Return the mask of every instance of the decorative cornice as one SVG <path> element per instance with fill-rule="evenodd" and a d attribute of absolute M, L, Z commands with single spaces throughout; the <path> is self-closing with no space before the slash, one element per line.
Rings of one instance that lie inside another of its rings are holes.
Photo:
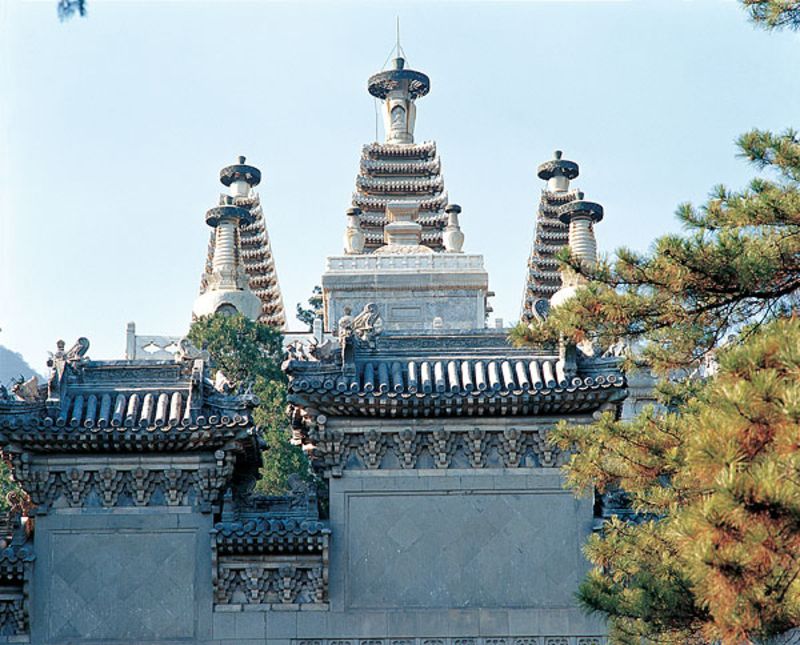
<path fill-rule="evenodd" d="M 400 428 L 377 425 L 373 428 L 349 428 L 327 427 L 327 419 L 315 419 L 298 435 L 315 468 L 327 476 L 340 477 L 344 470 L 403 470 L 436 469 L 553 468 L 563 465 L 568 456 L 547 442 L 548 427 L 508 427 L 500 429 L 489 429 L 479 426 L 454 428 L 450 425 L 437 428 L 414 426 Z"/>
<path fill-rule="evenodd" d="M 38 513 L 43 513 L 53 506 L 63 506 L 75 508 L 97 508 L 163 506 L 196 506 L 203 512 L 211 511 L 211 505 L 219 501 L 233 474 L 235 457 L 233 451 L 218 450 L 213 461 L 190 462 L 179 460 L 144 462 L 123 458 L 116 460 L 83 459 L 79 464 L 66 461 L 44 461 L 33 459 L 27 454 L 13 456 L 11 460 L 15 479 L 28 494 Z"/>
<path fill-rule="evenodd" d="M 412 144 L 395 144 L 374 142 L 363 146 L 362 153 L 363 157 L 382 161 L 386 161 L 398 158 L 415 158 L 423 160 L 427 160 L 436 156 L 436 143 L 432 141 L 425 142 Z"/>
<path fill-rule="evenodd" d="M 0 584 L 7 586 L 21 585 L 26 581 L 30 567 L 35 559 L 34 550 L 32 544 L 27 541 L 22 544 L 11 544 L 0 551 Z"/>

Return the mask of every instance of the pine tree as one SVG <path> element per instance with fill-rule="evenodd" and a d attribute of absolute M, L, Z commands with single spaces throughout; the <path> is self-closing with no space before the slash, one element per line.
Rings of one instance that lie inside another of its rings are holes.
<path fill-rule="evenodd" d="M 216 314 L 193 322 L 189 336 L 194 344 L 209 351 L 215 368 L 220 370 L 234 384 L 241 387 L 252 387 L 252 391 L 259 399 L 259 404 L 254 412 L 254 419 L 261 431 L 267 445 L 264 455 L 264 464 L 257 487 L 258 491 L 269 494 L 279 494 L 287 491 L 289 475 L 297 474 L 307 478 L 309 471 L 307 460 L 301 449 L 291 444 L 286 415 L 286 400 L 287 380 L 280 367 L 283 352 L 281 331 L 263 323 L 254 322 L 239 314 L 232 315 Z"/>
<path fill-rule="evenodd" d="M 612 518 L 584 549 L 594 567 L 580 588 L 579 597 L 587 609 L 607 615 L 614 642 L 741 643 L 767 638 L 800 626 L 800 320 L 800 141 L 794 130 L 776 134 L 755 129 L 739 138 L 740 153 L 763 172 L 743 191 L 718 187 L 700 208 L 685 203 L 677 211 L 687 233 L 660 237 L 647 254 L 620 249 L 614 262 L 601 262 L 590 271 L 564 252 L 559 256 L 565 266 L 582 274 L 589 282 L 570 302 L 553 310 L 545 323 L 519 326 L 511 336 L 517 344 L 590 341 L 601 348 L 625 337 L 637 348 L 626 360 L 626 366 L 653 370 L 665 379 L 658 386 L 659 404 L 626 423 L 605 415 L 598 423 L 584 426 L 559 425 L 550 437 L 563 449 L 575 451 L 566 470 L 568 484 L 579 492 L 621 490 L 639 516 L 635 522 Z M 742 0 L 754 21 L 768 28 L 800 27 L 800 3 L 781 0 Z M 716 372 L 698 369 L 710 359 L 719 364 Z"/>
<path fill-rule="evenodd" d="M 321 286 L 318 285 L 313 288 L 312 294 L 308 299 L 309 307 L 305 308 L 298 302 L 296 306 L 296 315 L 299 321 L 307 325 L 309 331 L 313 331 L 313 324 L 315 319 L 323 317 L 323 299 Z"/>
<path fill-rule="evenodd" d="M 567 469 L 569 485 L 579 492 L 595 485 L 600 492 L 619 486 L 641 517 L 638 523 L 614 519 L 590 539 L 584 551 L 595 567 L 581 587 L 579 596 L 586 607 L 610 616 L 613 640 L 622 643 L 648 641 L 741 643 L 781 633 L 800 624 L 800 320 L 791 316 L 764 325 L 745 342 L 719 351 L 720 368 L 713 380 L 661 385 L 659 395 L 664 412 L 647 411 L 630 422 L 615 421 L 610 415 L 590 426 L 560 424 L 551 437 L 563 449 L 576 451 Z"/>

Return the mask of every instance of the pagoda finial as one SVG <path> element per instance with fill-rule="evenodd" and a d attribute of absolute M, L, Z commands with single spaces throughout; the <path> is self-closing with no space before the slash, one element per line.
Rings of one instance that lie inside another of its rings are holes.
<path fill-rule="evenodd" d="M 395 58 L 391 69 L 380 72 L 370 77 L 368 81 L 368 90 L 371 95 L 383 101 L 383 111 L 387 143 L 410 144 L 414 142 L 415 109 L 415 100 L 427 94 L 430 88 L 430 78 L 423 73 L 405 67 L 405 60 L 399 40 L 399 18 Z"/>
<path fill-rule="evenodd" d="M 560 149 L 554 152 L 554 159 L 540 165 L 537 170 L 538 178 L 548 181 L 547 190 L 554 192 L 564 192 L 568 190 L 570 180 L 575 179 L 579 174 L 579 167 L 575 162 L 562 159 L 563 153 Z"/>
<path fill-rule="evenodd" d="M 231 190 L 231 194 L 235 197 L 244 197 L 248 195 L 251 189 L 260 183 L 261 179 L 261 173 L 256 167 L 245 164 L 246 158 L 244 155 L 239 155 L 237 164 L 224 167 L 220 172 L 220 182 Z"/>

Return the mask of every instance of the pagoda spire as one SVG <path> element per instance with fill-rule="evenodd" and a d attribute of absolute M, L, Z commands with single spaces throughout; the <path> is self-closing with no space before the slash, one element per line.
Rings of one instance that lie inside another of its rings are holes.
<path fill-rule="evenodd" d="M 409 144 L 414 143 L 414 131 L 416 112 L 415 100 L 424 96 L 430 91 L 430 79 L 425 73 L 405 68 L 406 62 L 399 44 L 399 33 L 396 48 L 397 57 L 393 59 L 391 68 L 373 75 L 368 79 L 368 90 L 371 95 L 381 100 L 385 127 L 386 143 Z"/>
<path fill-rule="evenodd" d="M 250 318 L 281 328 L 285 326 L 285 311 L 259 196 L 254 189 L 261 181 L 261 172 L 254 166 L 247 164 L 245 156 L 240 156 L 237 163 L 224 167 L 220 172 L 220 181 L 230 192 L 220 196 L 220 206 L 207 212 L 207 221 L 213 228 L 210 239 L 205 272 L 201 281 L 200 295 L 195 304 L 193 314 L 195 318 L 220 311 L 237 311 Z"/>
<path fill-rule="evenodd" d="M 437 252 L 460 252 L 461 244 L 458 214 L 447 214 L 448 198 L 441 173 L 441 164 L 434 141 L 414 143 L 415 101 L 429 92 L 431 80 L 423 73 L 407 68 L 399 42 L 395 47 L 396 55 L 391 68 L 373 75 L 368 79 L 368 90 L 371 95 L 381 100 L 386 127 L 386 141 L 367 144 L 363 147 L 360 168 L 352 201 L 353 212 L 348 211 L 348 227 L 345 237 L 345 249 L 348 254 L 372 253 L 388 243 L 385 228 L 390 221 L 388 209 L 390 204 L 400 207 L 416 207 L 418 214 L 416 220 L 421 227 L 419 244 Z"/>
<path fill-rule="evenodd" d="M 556 254 L 569 243 L 569 227 L 559 217 L 559 208 L 577 198 L 577 191 L 570 189 L 570 182 L 580 175 L 578 163 L 564 159 L 562 151 L 556 150 L 552 159 L 539 165 L 537 169 L 537 177 L 548 183 L 542 191 L 536 219 L 534 238 L 528 262 L 526 279 L 522 302 L 522 319 L 527 322 L 543 316 L 549 306 L 549 299 L 562 287 L 562 279 Z"/>

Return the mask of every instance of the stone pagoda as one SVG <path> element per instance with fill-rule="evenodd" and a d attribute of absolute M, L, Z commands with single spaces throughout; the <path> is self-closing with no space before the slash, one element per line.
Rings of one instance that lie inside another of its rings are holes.
<path fill-rule="evenodd" d="M 540 165 L 537 170 L 538 177 L 546 181 L 547 185 L 542 191 L 536 220 L 534 237 L 527 268 L 527 276 L 522 301 L 522 320 L 527 322 L 543 316 L 549 305 L 549 299 L 562 287 L 562 279 L 556 255 L 561 249 L 568 245 L 568 225 L 560 219 L 559 214 L 561 207 L 577 198 L 577 190 L 570 190 L 570 181 L 575 179 L 579 173 L 579 167 L 577 163 L 562 158 L 561 150 L 555 152 L 553 159 Z"/>
<path fill-rule="evenodd" d="M 368 82 L 368 93 L 381 100 L 387 139 L 364 146 L 352 207 L 347 212 L 347 224 L 344 236 L 344 254 L 327 258 L 327 269 L 322 278 L 325 329 L 334 330 L 340 320 L 362 310 L 366 304 L 374 301 L 387 330 L 483 329 L 488 311 L 488 278 L 481 255 L 463 253 L 464 236 L 459 223 L 460 206 L 448 203 L 440 172 L 441 166 L 434 142 L 415 143 L 416 100 L 429 92 L 430 80 L 426 74 L 407 68 L 401 56 L 393 61 L 392 68 L 373 75 Z"/>
<path fill-rule="evenodd" d="M 200 294 L 193 307 L 193 318 L 222 311 L 237 311 L 250 318 L 280 328 L 285 328 L 286 317 L 273 256 L 259 195 L 254 189 L 261 181 L 261 171 L 245 162 L 245 157 L 241 156 L 236 164 L 225 167 L 220 171 L 220 182 L 231 191 L 220 196 L 220 205 L 208 211 L 206 221 L 212 228 L 205 270 L 201 280 Z"/>

